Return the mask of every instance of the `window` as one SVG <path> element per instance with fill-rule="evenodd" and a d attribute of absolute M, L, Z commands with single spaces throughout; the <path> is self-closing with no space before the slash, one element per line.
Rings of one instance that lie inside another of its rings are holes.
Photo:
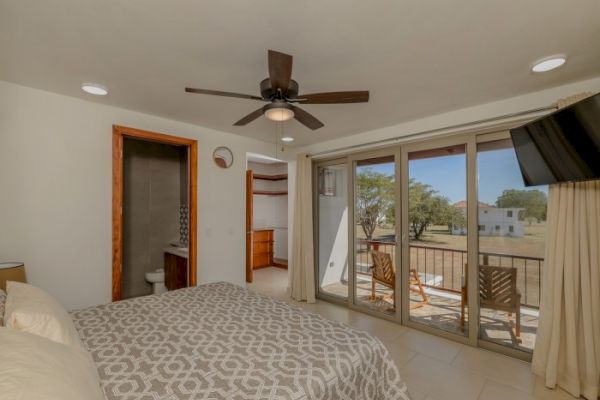
<path fill-rule="evenodd" d="M 507 211 L 507 216 L 508 218 L 512 218 L 513 216 L 513 211 L 511 210 L 509 211 Z"/>
<path fill-rule="evenodd" d="M 496 231 L 499 231 L 500 229 L 500 225 L 496 225 L 495 228 Z"/>
<path fill-rule="evenodd" d="M 514 226 L 512 225 L 509 226 L 509 231 L 510 233 L 514 233 Z"/>
<path fill-rule="evenodd" d="M 480 232 L 485 231 L 485 225 L 478 225 L 478 229 Z"/>

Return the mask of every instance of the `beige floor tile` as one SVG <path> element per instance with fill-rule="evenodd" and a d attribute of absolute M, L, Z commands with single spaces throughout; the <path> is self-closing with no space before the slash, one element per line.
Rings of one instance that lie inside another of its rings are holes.
<path fill-rule="evenodd" d="M 414 358 L 417 354 L 416 352 L 408 348 L 401 343 L 397 339 L 385 345 L 387 348 L 391 356 L 394 360 L 399 369 L 400 368 L 407 364 L 410 360 Z"/>
<path fill-rule="evenodd" d="M 399 324 L 364 314 L 363 318 L 358 319 L 350 322 L 350 325 L 357 329 L 366 331 L 377 337 L 379 339 L 387 346 L 409 330 L 405 327 Z"/>
<path fill-rule="evenodd" d="M 485 382 L 485 378 L 479 375 L 474 374 L 468 371 L 455 368 L 450 365 L 438 360 L 419 354 L 400 369 L 401 376 L 406 382 L 410 390 L 422 393 L 432 398 L 447 399 L 476 400 L 481 392 Z"/>
<path fill-rule="evenodd" d="M 448 363 L 452 362 L 463 346 L 458 343 L 422 332 L 410 328 L 406 333 L 399 338 L 398 342 L 404 346 L 416 352 L 439 360 Z"/>
<path fill-rule="evenodd" d="M 538 377 L 535 382 L 534 393 L 534 398 L 537 400 L 573 400 L 578 398 L 571 395 L 565 391 L 557 387 L 556 389 L 548 389 Z"/>
<path fill-rule="evenodd" d="M 535 377 L 531 372 L 531 367 L 530 363 L 489 351 L 468 346 L 464 346 L 453 361 L 451 365 L 482 375 L 493 380 L 512 387 L 524 392 L 532 394 L 535 382 Z"/>
<path fill-rule="evenodd" d="M 518 390 L 513 387 L 497 382 L 487 379 L 482 392 L 478 400 L 534 400 L 533 396 L 525 392 Z"/>

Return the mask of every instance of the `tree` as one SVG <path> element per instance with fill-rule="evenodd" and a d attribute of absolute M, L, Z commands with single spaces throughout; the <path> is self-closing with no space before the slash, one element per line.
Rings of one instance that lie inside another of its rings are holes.
<path fill-rule="evenodd" d="M 465 216 L 462 211 L 451 205 L 446 197 L 437 194 L 438 192 L 430 185 L 422 183 L 410 178 L 409 183 L 409 221 L 410 229 L 415 240 L 419 240 L 422 236 L 427 227 L 433 224 L 440 225 L 448 225 L 450 229 L 453 225 L 464 227 L 466 221 Z"/>
<path fill-rule="evenodd" d="M 545 193 L 539 190 L 529 190 L 507 189 L 500 195 L 496 201 L 496 206 L 500 208 L 521 208 L 525 209 L 519 214 L 519 220 L 529 220 L 529 218 L 534 218 L 539 221 L 546 221 L 547 203 L 547 197 Z"/>
<path fill-rule="evenodd" d="M 394 177 L 374 171 L 370 168 L 364 168 L 357 174 L 356 191 L 356 213 L 357 221 L 360 225 L 368 241 L 372 241 L 374 231 L 388 216 L 393 218 L 394 200 Z"/>

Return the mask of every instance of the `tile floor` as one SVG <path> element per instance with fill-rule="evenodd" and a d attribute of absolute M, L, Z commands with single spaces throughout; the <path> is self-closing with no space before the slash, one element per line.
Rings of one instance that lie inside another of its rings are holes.
<path fill-rule="evenodd" d="M 414 400 L 547 400 L 572 400 L 575 398 L 560 389 L 552 390 L 548 389 L 532 374 L 528 363 L 488 351 L 474 348 L 431 335 L 320 300 L 315 304 L 297 303 L 286 296 L 287 271 L 279 268 L 265 268 L 254 272 L 254 283 L 247 285 L 251 290 L 286 301 L 309 311 L 318 313 L 329 319 L 345 323 L 357 329 L 368 331 L 380 339 L 386 346 L 396 362 Z"/>

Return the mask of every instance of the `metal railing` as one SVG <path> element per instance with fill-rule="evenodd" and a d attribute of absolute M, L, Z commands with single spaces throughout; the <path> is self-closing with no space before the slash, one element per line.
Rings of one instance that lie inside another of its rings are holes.
<path fill-rule="evenodd" d="M 417 271 L 424 286 L 438 290 L 460 293 L 466 272 L 467 250 L 449 249 L 419 245 L 409 245 L 410 253 L 410 268 Z M 539 308 L 541 288 L 541 275 L 544 259 L 539 257 L 533 257 L 499 253 L 479 252 L 479 261 L 481 265 L 502 266 L 517 269 L 517 287 L 522 294 L 521 301 L 523 306 L 535 309 Z M 356 268 L 358 274 L 370 275 L 372 262 L 369 250 L 376 250 L 389 253 L 395 261 L 396 243 L 392 241 L 374 241 L 361 240 L 357 241 Z"/>

